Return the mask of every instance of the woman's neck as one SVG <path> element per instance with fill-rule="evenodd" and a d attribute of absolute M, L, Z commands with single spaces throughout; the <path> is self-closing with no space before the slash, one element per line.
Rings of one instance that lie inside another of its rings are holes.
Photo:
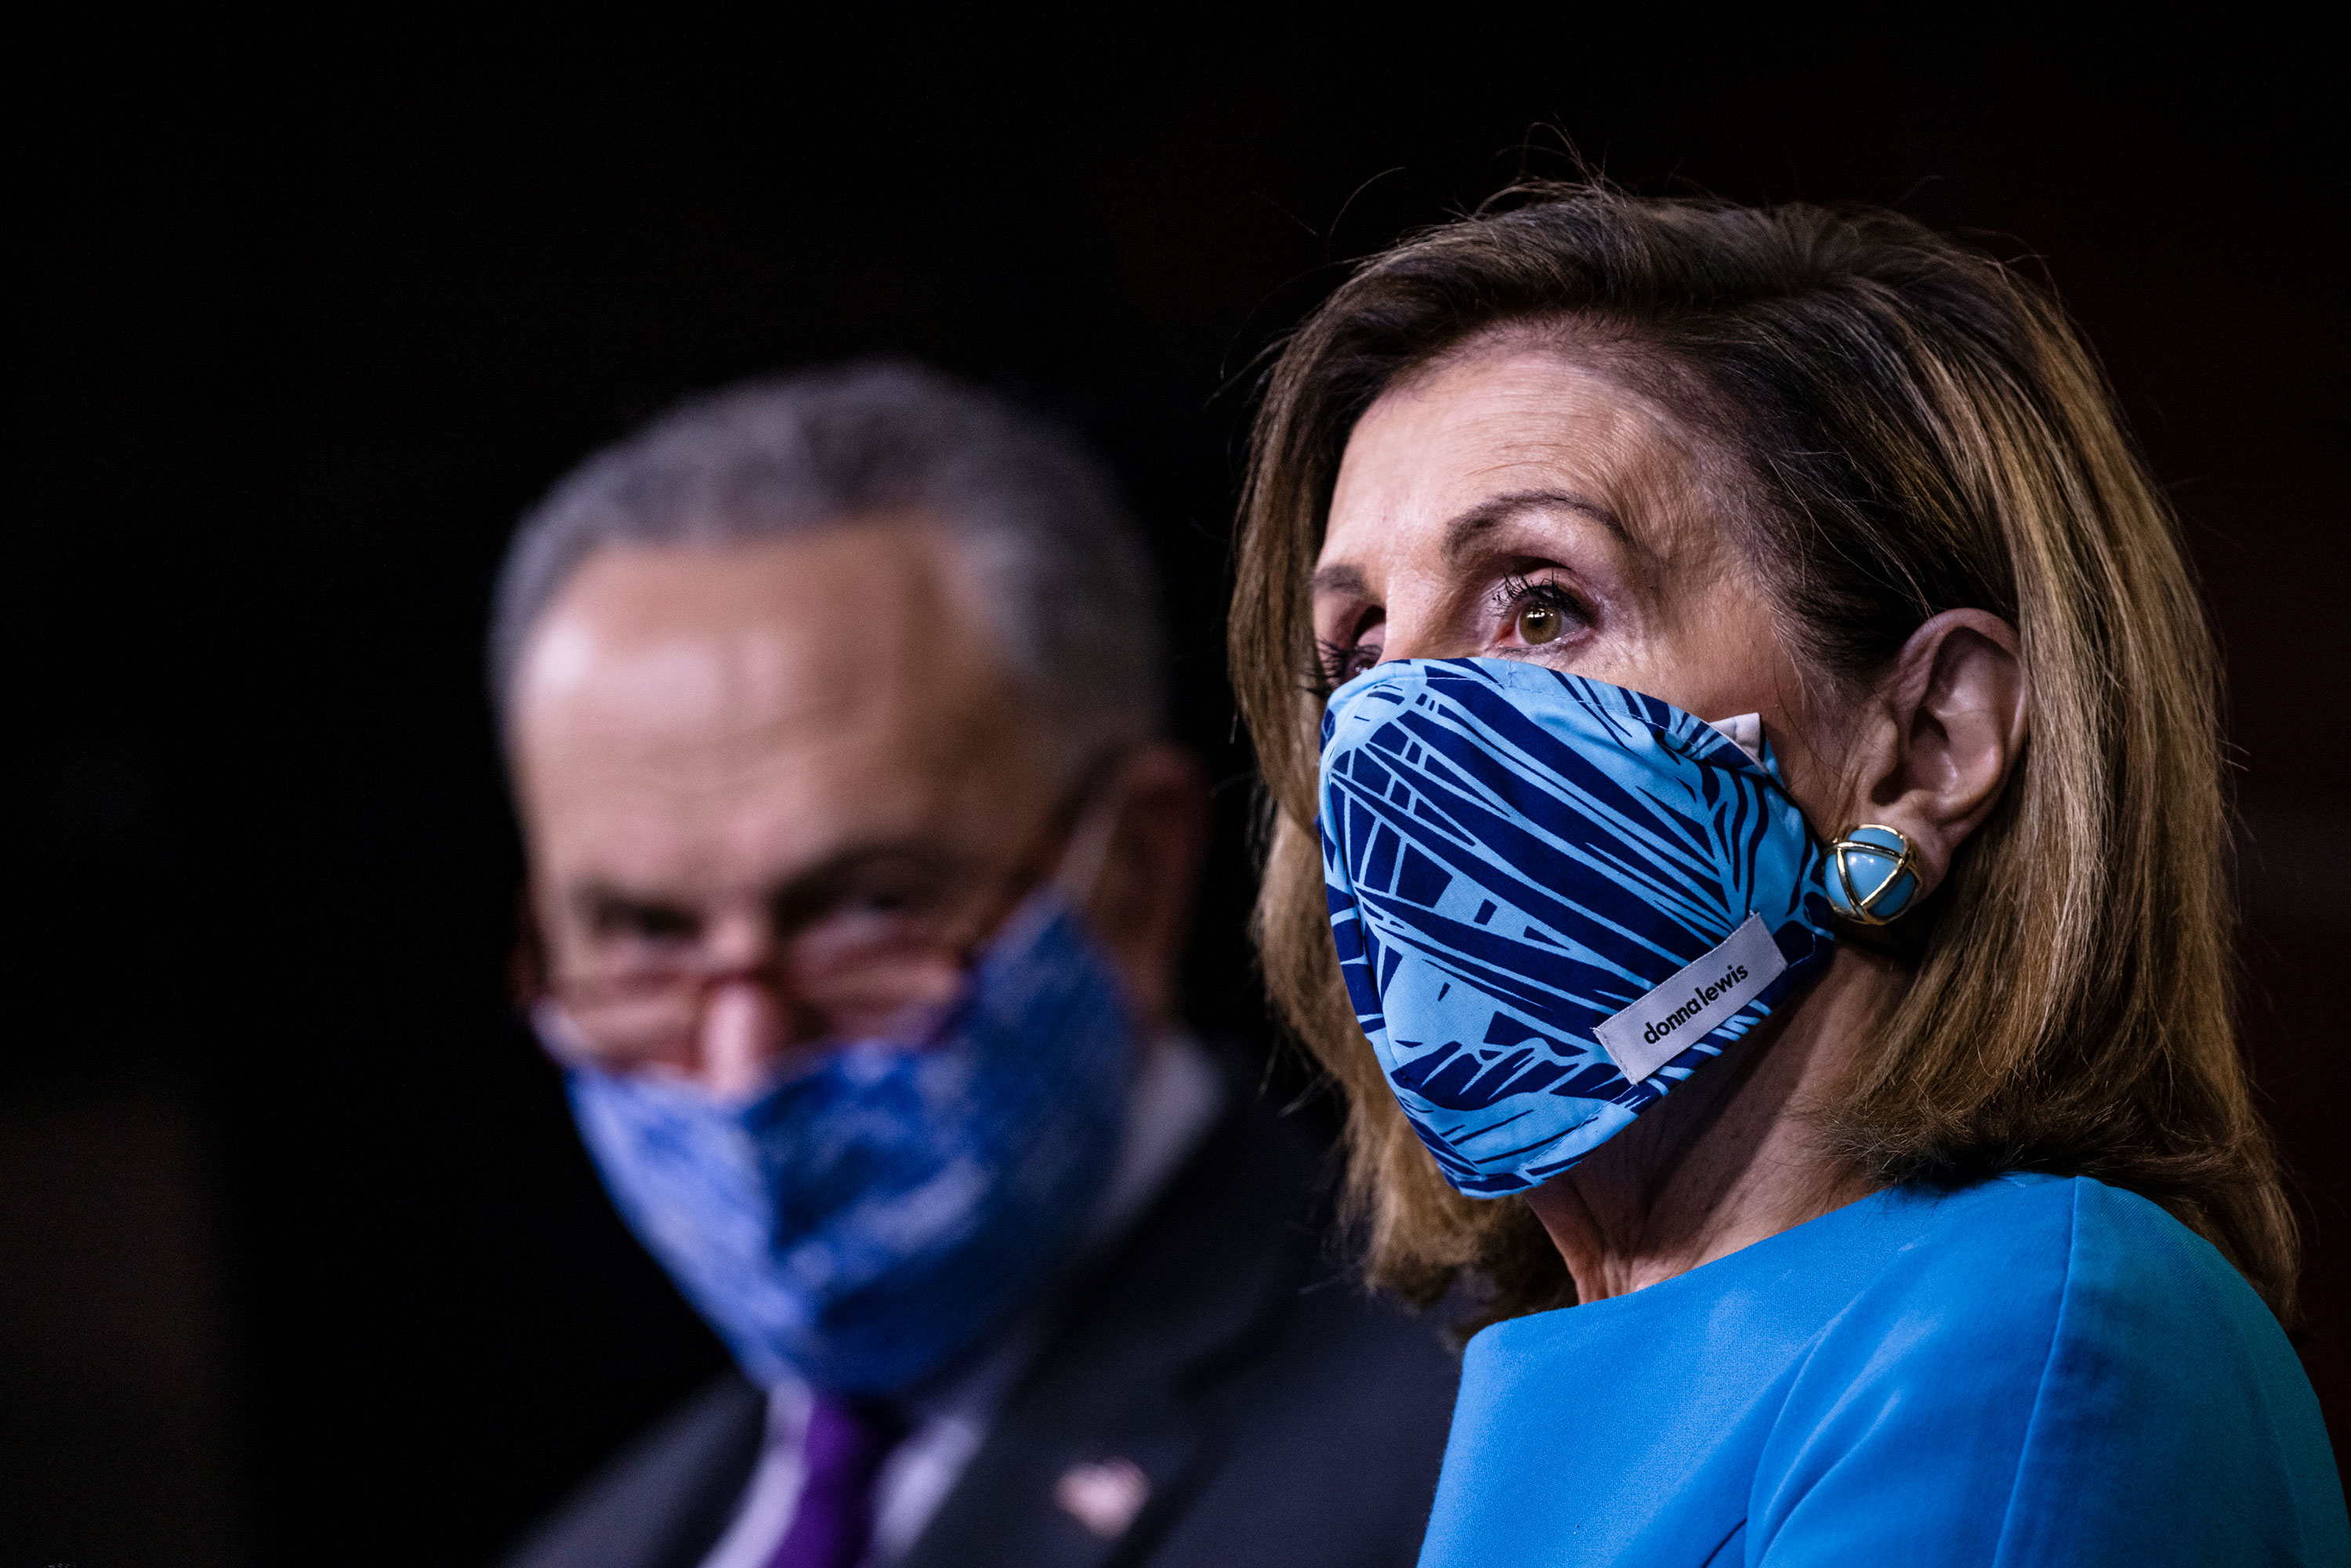
<path fill-rule="evenodd" d="M 1623 1294 L 1687 1271 L 1867 1196 L 1876 1184 L 1819 1146 L 1818 1117 L 1847 1078 L 1907 983 L 1907 973 L 1891 959 L 1841 945 L 1823 976 L 1797 1005 L 1689 1080 L 1572 1171 L 1525 1196 L 1571 1270 L 1580 1301 Z"/>

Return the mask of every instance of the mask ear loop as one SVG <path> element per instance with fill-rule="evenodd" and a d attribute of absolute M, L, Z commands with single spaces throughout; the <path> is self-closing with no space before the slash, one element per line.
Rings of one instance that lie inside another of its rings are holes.
<path fill-rule="evenodd" d="M 1006 925 L 982 946 L 987 949 L 1008 949 L 1019 946 L 1050 922 L 1058 905 L 1082 912 L 1098 886 L 1123 812 L 1125 753 L 1120 752 L 1102 758 L 1082 771 L 1073 800 L 1083 803 L 1053 869 L 1018 906 Z M 1050 901 L 1035 895 L 1050 890 L 1054 896 Z"/>
<path fill-rule="evenodd" d="M 1050 883 L 1073 906 L 1083 907 L 1096 891 L 1123 811 L 1123 766 L 1117 768 L 1093 802 L 1088 806 L 1073 829 Z"/>

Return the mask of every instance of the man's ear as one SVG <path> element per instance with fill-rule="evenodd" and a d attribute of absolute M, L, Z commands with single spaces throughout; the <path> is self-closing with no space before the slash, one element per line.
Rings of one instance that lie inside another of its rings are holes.
<path fill-rule="evenodd" d="M 1169 743 L 1154 743 L 1128 758 L 1120 776 L 1121 810 L 1088 910 L 1092 928 L 1118 965 L 1141 1022 L 1152 1030 L 1176 1023 L 1179 1009 L 1178 988 L 1183 954 L 1190 932 L 1193 900 L 1208 839 L 1210 812 L 1206 771 L 1189 751 Z"/>
<path fill-rule="evenodd" d="M 1936 615 L 1915 631 L 1876 690 L 1874 702 L 1855 743 L 1850 821 L 1827 825 L 1837 831 L 1861 821 L 1893 826 L 1910 840 L 1920 863 L 1922 894 L 1944 880 L 1957 849 L 1996 806 L 2022 752 L 2030 725 L 2031 695 L 2015 630 L 1996 615 L 1962 609 Z"/>

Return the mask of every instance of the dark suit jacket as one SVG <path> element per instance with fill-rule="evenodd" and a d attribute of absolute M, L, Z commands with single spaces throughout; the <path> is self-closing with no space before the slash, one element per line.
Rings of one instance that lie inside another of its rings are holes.
<path fill-rule="evenodd" d="M 1116 1252 L 1074 1288 L 1059 1332 L 1000 1408 L 987 1439 L 906 1558 L 903 1568 L 1400 1568 L 1414 1562 L 1435 1487 L 1458 1372 L 1433 1329 L 1365 1296 L 1331 1257 L 1318 1151 L 1243 1091 Z M 731 1374 L 671 1416 L 586 1487 L 509 1560 L 509 1568 L 692 1568 L 720 1536 L 751 1473 L 763 1434 L 765 1397 Z M 1150 1479 L 1149 1500 L 1121 1536 L 1102 1540 L 1055 1503 L 1055 1483 L 1071 1466 L 1124 1458 Z"/>

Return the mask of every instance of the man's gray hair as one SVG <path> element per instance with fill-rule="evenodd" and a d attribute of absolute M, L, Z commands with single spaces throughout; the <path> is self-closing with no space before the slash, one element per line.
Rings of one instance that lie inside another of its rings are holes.
<path fill-rule="evenodd" d="M 1058 760 L 1071 765 L 1113 744 L 1150 739 L 1160 731 L 1163 654 L 1150 562 L 1102 468 L 1063 433 L 988 394 L 910 365 L 883 362 L 800 374 L 700 396 L 580 465 L 521 523 L 498 580 L 489 648 L 494 702 L 507 721 L 518 663 L 534 625 L 580 564 L 601 548 L 716 545 L 756 541 L 862 518 L 915 516 L 936 521 L 956 541 L 989 615 L 1008 672 L 1038 716 Z"/>

